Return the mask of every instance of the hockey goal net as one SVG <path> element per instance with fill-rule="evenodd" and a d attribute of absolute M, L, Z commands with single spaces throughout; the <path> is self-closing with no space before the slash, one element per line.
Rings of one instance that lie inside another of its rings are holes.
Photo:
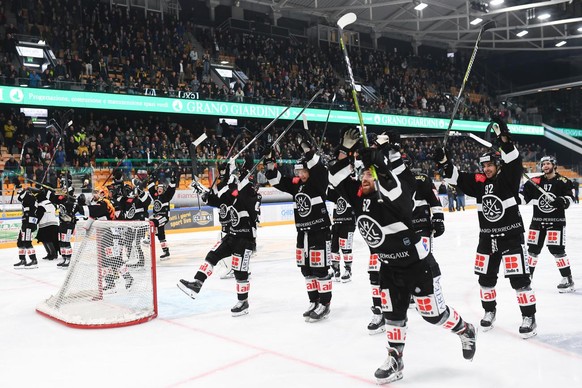
<path fill-rule="evenodd" d="M 157 317 L 157 306 L 154 227 L 149 221 L 101 221 L 90 220 L 77 224 L 76 241 L 73 246 L 73 253 L 66 277 L 59 291 L 37 307 L 39 313 L 72 327 L 85 328 L 102 328 L 126 326 L 145 322 Z"/>

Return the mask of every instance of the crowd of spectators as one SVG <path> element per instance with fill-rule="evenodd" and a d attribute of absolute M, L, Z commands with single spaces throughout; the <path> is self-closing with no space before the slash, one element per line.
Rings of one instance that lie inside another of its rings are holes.
<path fill-rule="evenodd" d="M 209 28 L 197 26 L 188 21 L 157 13 L 145 13 L 140 8 L 110 7 L 109 3 L 95 2 L 79 6 L 77 0 L 53 0 L 43 1 L 21 0 L 12 2 L 12 12 L 17 15 L 17 23 L 5 26 L 3 74 L 5 83 L 14 84 L 23 80 L 33 87 L 43 85 L 62 87 L 70 82 L 80 82 L 85 90 L 142 94 L 155 91 L 156 95 L 176 95 L 177 91 L 198 93 L 198 98 L 261 103 L 284 103 L 308 99 L 321 87 L 326 91 L 316 103 L 329 104 L 335 93 L 336 108 L 353 110 L 350 89 L 345 83 L 345 67 L 338 45 L 270 36 L 230 29 Z M 357 80 L 375 89 L 374 97 L 360 98 L 363 109 L 376 112 L 440 116 L 450 115 L 455 102 L 452 93 L 461 83 L 464 70 L 446 58 L 419 57 L 408 53 L 397 53 L 350 47 L 350 57 Z M 59 59 L 55 68 L 50 67 L 41 73 L 14 65 L 13 56 L 15 34 L 39 36 L 49 43 Z M 466 98 L 459 111 L 460 117 L 486 119 L 493 107 L 488 98 L 486 85 L 475 73 L 465 89 L 480 98 Z M 210 78 L 211 62 L 220 56 L 234 57 L 236 66 L 247 75 L 249 82 L 219 85 Z"/>

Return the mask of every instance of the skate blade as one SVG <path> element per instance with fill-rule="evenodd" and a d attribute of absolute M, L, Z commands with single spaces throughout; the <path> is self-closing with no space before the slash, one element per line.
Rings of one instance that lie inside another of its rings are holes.
<path fill-rule="evenodd" d="M 103 295 L 112 295 L 117 293 L 117 289 L 115 288 L 110 288 L 112 289 L 103 290 Z"/>
<path fill-rule="evenodd" d="M 341 278 L 339 277 L 333 277 L 333 281 L 339 283 L 341 282 Z"/>
<path fill-rule="evenodd" d="M 38 267 L 38 265 L 32 265 L 28 266 L 25 266 L 24 269 L 37 269 Z"/>
<path fill-rule="evenodd" d="M 528 339 L 533 337 L 537 335 L 537 331 L 535 330 L 531 331 L 533 332 L 525 333 L 520 333 L 520 335 L 522 338 L 523 339 Z"/>
<path fill-rule="evenodd" d="M 184 285 L 180 282 L 178 284 L 177 282 L 177 287 L 187 295 L 193 299 L 197 299 L 196 298 L 198 294 Z"/>
<path fill-rule="evenodd" d="M 402 379 L 403 377 L 403 373 L 400 371 L 387 378 L 383 379 L 377 378 L 377 384 L 380 385 L 391 383 Z"/>
<path fill-rule="evenodd" d="M 246 310 L 244 310 L 240 312 L 230 312 L 232 313 L 232 317 L 238 317 L 246 315 L 248 315 L 249 312 L 247 308 Z"/>
<path fill-rule="evenodd" d="M 342 279 L 341 282 L 344 283 L 348 283 L 352 281 L 350 277 L 349 279 Z"/>
<path fill-rule="evenodd" d="M 320 322 L 328 318 L 328 315 L 326 315 L 318 319 L 316 319 L 309 317 L 306 318 L 306 322 L 311 323 Z"/>
<path fill-rule="evenodd" d="M 492 326 L 479 326 L 480 330 L 483 332 L 487 332 L 493 329 L 494 327 L 494 325 L 490 325 Z"/>
<path fill-rule="evenodd" d="M 558 288 L 559 293 L 571 293 L 576 291 L 577 290 L 573 287 L 567 287 L 569 288 L 559 289 Z"/>
<path fill-rule="evenodd" d="M 374 330 L 368 329 L 368 334 L 372 336 L 373 335 L 380 334 L 384 332 L 385 332 L 385 327 L 381 327 L 379 328 Z"/>
<path fill-rule="evenodd" d="M 56 268 L 64 270 L 68 270 L 69 266 L 59 266 Z"/>
<path fill-rule="evenodd" d="M 170 260 L 170 259 L 169 255 L 168 257 L 160 258 L 160 261 L 166 261 Z"/>

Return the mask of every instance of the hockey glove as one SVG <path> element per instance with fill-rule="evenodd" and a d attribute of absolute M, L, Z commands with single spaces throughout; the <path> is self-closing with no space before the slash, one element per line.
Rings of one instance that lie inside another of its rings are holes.
<path fill-rule="evenodd" d="M 503 142 L 507 142 L 507 141 L 511 140 L 510 133 L 507 125 L 500 117 L 496 116 L 491 119 L 492 123 L 492 128 L 496 135 L 499 140 Z M 505 141 L 501 138 L 504 137 L 507 139 Z"/>
<path fill-rule="evenodd" d="M 448 165 L 450 161 L 448 149 L 446 148 L 437 148 L 434 153 L 433 158 L 433 159 L 439 168 L 444 168 Z"/>
<path fill-rule="evenodd" d="M 567 197 L 561 196 L 559 196 L 555 198 L 555 200 L 550 203 L 551 206 L 557 209 L 566 209 L 569 207 L 570 203 L 570 202 Z"/>
<path fill-rule="evenodd" d="M 199 182 L 197 177 L 195 175 L 194 178 L 191 184 L 191 186 L 196 193 L 200 195 L 204 193 L 210 192 L 209 191 L 209 189 L 204 186 Z"/>
<path fill-rule="evenodd" d="M 431 220 L 432 225 L 433 235 L 434 237 L 438 237 L 442 235 L 445 231 L 444 219 L 444 215 L 441 213 L 436 213 L 438 214 L 434 214 Z"/>
<path fill-rule="evenodd" d="M 373 147 L 369 147 L 358 150 L 358 152 L 361 156 L 362 161 L 365 169 L 371 168 L 369 167 L 373 165 L 376 169 L 376 172 L 381 175 L 386 175 L 391 169 L 391 163 L 385 156 L 381 150 Z"/>
<path fill-rule="evenodd" d="M 353 128 L 348 128 L 344 131 L 339 149 L 339 152 L 347 155 L 352 156 L 361 137 L 360 133 L 357 129 L 352 127 Z"/>
<path fill-rule="evenodd" d="M 391 132 L 384 132 L 376 137 L 372 144 L 379 148 L 383 148 L 387 146 L 391 149 L 396 151 L 400 151 L 400 135 L 396 132 L 389 131 Z"/>

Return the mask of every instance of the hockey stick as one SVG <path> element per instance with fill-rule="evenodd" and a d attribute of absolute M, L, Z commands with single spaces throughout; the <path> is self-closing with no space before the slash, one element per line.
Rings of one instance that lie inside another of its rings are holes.
<path fill-rule="evenodd" d="M 358 116 L 360 127 L 360 132 L 365 149 L 369 147 L 366 131 L 363 118 L 357 96 L 355 79 L 354 78 L 351 64 L 346 47 L 343 40 L 343 29 L 348 25 L 354 23 L 357 19 L 356 13 L 347 13 L 340 18 L 337 22 L 338 28 L 339 29 L 338 33 L 340 41 L 340 45 L 343 53 L 351 85 L 353 102 Z M 380 192 L 378 189 L 378 175 L 373 164 L 369 168 L 375 183 L 376 191 L 378 195 L 378 202 L 382 204 L 383 200 Z"/>
<path fill-rule="evenodd" d="M 493 145 L 492 143 L 477 136 L 472 133 L 469 133 L 469 137 L 487 148 L 491 149 L 493 151 L 497 152 L 501 152 L 501 150 Z M 522 176 L 528 181 L 543 195 L 548 198 L 551 198 L 551 194 L 545 190 L 534 181 L 524 172 L 522 172 Z M 493 125 L 497 125 L 495 122 Z"/>
<path fill-rule="evenodd" d="M 430 134 L 426 133 L 414 133 L 412 134 L 400 134 L 400 138 L 402 139 L 413 138 L 440 138 L 444 137 L 444 133 L 434 133 Z M 449 135 L 449 136 L 458 137 L 466 137 L 470 135 L 456 131 L 451 131 Z"/>
<path fill-rule="evenodd" d="M 29 137 L 23 142 L 21 151 L 19 165 L 20 163 L 20 172 L 25 179 L 26 179 L 26 174 L 25 176 L 24 168 L 22 165 L 23 158 L 24 152 L 26 145 L 27 144 L 34 141 L 36 139 L 33 137 Z M 13 204 L 13 201 L 15 190 L 14 188 L 11 193 L 10 204 Z"/>
<path fill-rule="evenodd" d="M 290 123 L 282 132 L 277 138 L 271 145 L 271 148 L 273 151 L 278 144 L 299 118 L 304 112 L 323 91 L 323 89 L 319 89 L 314 95 L 306 104 Z M 239 179 L 242 181 L 252 175 L 260 164 L 263 163 L 266 158 L 266 155 L 263 155 L 259 160 L 247 173 L 243 179 Z"/>
<path fill-rule="evenodd" d="M 476 57 L 480 41 L 481 41 L 483 33 L 488 30 L 495 27 L 495 23 L 492 19 L 483 25 L 480 30 L 475 43 L 472 54 L 467 67 L 463 80 L 462 84 L 459 90 L 452 114 L 445 135 L 443 142 L 443 147 L 445 147 L 447 143 L 450 131 L 452 127 L 455 117 L 460 105 L 465 87 L 471 71 L 474 61 Z"/>
<path fill-rule="evenodd" d="M 256 135 L 254 137 L 249 143 L 234 156 L 229 159 L 234 160 L 235 160 L 252 144 L 257 140 L 268 130 L 291 108 L 291 106 L 289 105 L 274 119 Z"/>
<path fill-rule="evenodd" d="M 303 127 L 304 131 L 310 139 L 312 143 L 315 148 L 316 152 L 320 152 L 320 148 L 317 144 L 317 141 L 309 131 L 307 116 L 304 114 L 302 114 Z"/>
<path fill-rule="evenodd" d="M 321 140 L 319 145 L 319 149 L 321 149 L 325 136 L 327 129 L 328 124 L 331 111 L 335 102 L 336 97 L 336 93 L 335 92 L 332 98 L 332 101 L 328 110 L 328 112 Z"/>

